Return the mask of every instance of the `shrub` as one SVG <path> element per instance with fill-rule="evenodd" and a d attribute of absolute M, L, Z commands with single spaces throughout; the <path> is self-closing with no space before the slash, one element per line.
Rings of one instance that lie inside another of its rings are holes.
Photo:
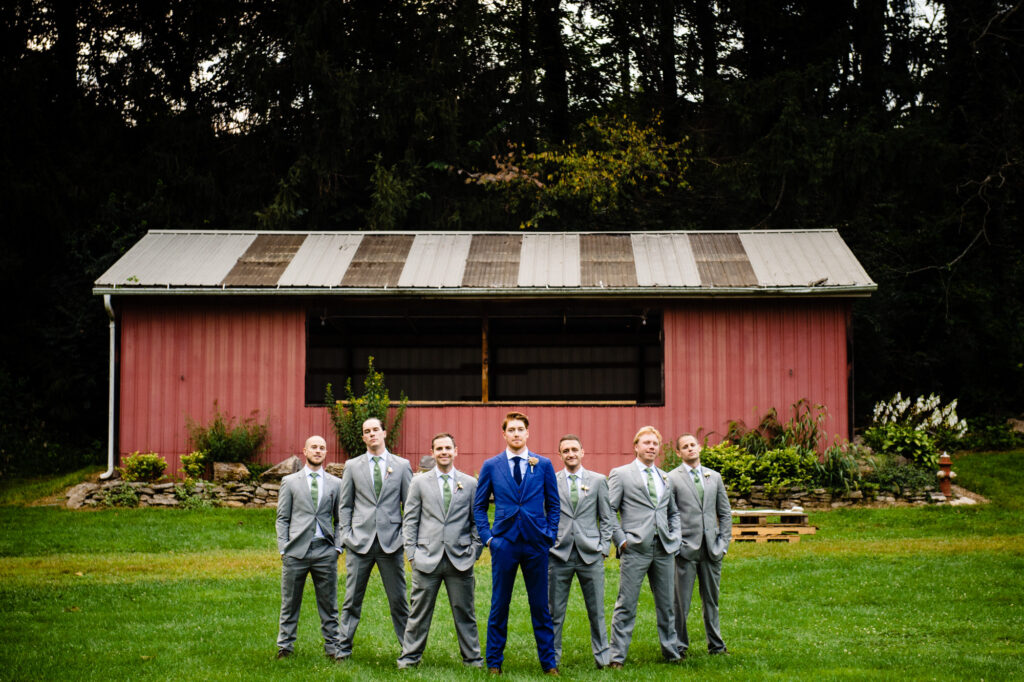
<path fill-rule="evenodd" d="M 204 477 L 208 460 L 206 452 L 198 451 L 183 455 L 181 457 L 182 468 L 187 479 L 199 479 Z"/>
<path fill-rule="evenodd" d="M 827 409 L 822 405 L 811 405 L 804 397 L 792 405 L 793 414 L 789 421 L 784 423 L 779 419 L 777 410 L 773 407 L 763 416 L 756 427 L 748 430 L 742 421 L 731 421 L 724 440 L 735 443 L 752 454 L 761 455 L 773 449 L 796 446 L 809 451 L 815 451 L 822 436 L 821 425 L 827 415 Z"/>
<path fill-rule="evenodd" d="M 888 401 L 880 401 L 874 406 L 872 426 L 902 426 L 928 434 L 938 449 L 949 450 L 955 449 L 968 430 L 967 421 L 959 419 L 956 413 L 957 399 L 942 407 L 940 396 L 933 393 L 926 397 L 922 395 L 915 400 L 903 398 L 899 392 Z"/>
<path fill-rule="evenodd" d="M 122 466 L 118 468 L 123 481 L 156 481 L 163 475 L 167 465 L 165 459 L 156 453 L 141 453 L 137 451 L 122 459 Z"/>
<path fill-rule="evenodd" d="M 701 464 L 719 472 L 729 490 L 742 495 L 749 494 L 754 483 L 754 471 L 755 456 L 743 448 L 728 441 L 723 441 L 717 445 L 703 449 L 701 455 Z"/>
<path fill-rule="evenodd" d="M 880 489 L 899 493 L 903 491 L 918 491 L 935 483 L 935 475 L 933 471 L 927 471 L 911 465 L 894 461 L 887 461 L 882 464 L 868 477 L 870 481 L 877 484 Z"/>
<path fill-rule="evenodd" d="M 1024 433 L 1015 432 L 1005 420 L 991 417 L 986 417 L 972 420 L 969 430 L 960 443 L 960 447 L 967 450 L 990 451 L 998 451 L 1015 449 L 1024 447 Z"/>
<path fill-rule="evenodd" d="M 391 400 L 384 379 L 384 375 L 374 369 L 372 355 L 368 359 L 368 368 L 362 396 L 357 397 L 353 394 L 351 377 L 346 382 L 346 403 L 337 403 L 331 386 L 328 382 L 325 393 L 325 399 L 334 429 L 342 449 L 348 457 L 357 456 L 365 451 L 365 446 L 362 436 L 362 424 L 369 418 L 379 418 L 387 433 L 386 442 L 388 449 L 392 450 L 397 440 L 409 398 L 403 392 L 400 397 L 400 403 L 391 422 L 386 421 Z"/>
<path fill-rule="evenodd" d="M 211 501 L 198 493 L 195 479 L 187 478 L 183 483 L 174 487 L 174 494 L 179 503 L 179 509 L 190 510 L 207 509 L 213 506 Z"/>
<path fill-rule="evenodd" d="M 843 492 L 859 489 L 863 479 L 855 452 L 854 446 L 844 442 L 835 444 L 826 449 L 821 459 L 815 461 L 815 468 L 813 476 L 813 485 L 831 490 Z"/>
<path fill-rule="evenodd" d="M 676 468 L 682 464 L 682 460 L 675 448 L 670 444 L 666 444 L 663 446 L 662 457 L 659 465 L 662 470 L 667 472 Z"/>
<path fill-rule="evenodd" d="M 214 405 L 215 415 L 208 426 L 200 425 L 189 417 L 186 421 L 190 444 L 194 451 L 204 453 L 210 461 L 244 463 L 255 461 L 263 450 L 269 445 L 269 427 L 267 422 L 259 423 L 256 419 L 259 410 L 254 410 L 247 419 L 236 425 L 233 418 L 229 419 L 220 411 L 216 399 Z"/>
<path fill-rule="evenodd" d="M 794 486 L 806 487 L 810 483 L 817 464 L 817 456 L 812 452 L 797 445 L 791 445 L 786 447 L 769 450 L 756 458 L 754 466 L 755 480 L 763 485 L 767 494 L 772 495 Z"/>
<path fill-rule="evenodd" d="M 132 486 L 122 483 L 106 490 L 103 494 L 103 504 L 108 507 L 134 507 L 138 506 L 139 500 L 139 496 Z"/>
<path fill-rule="evenodd" d="M 877 452 L 881 452 L 890 456 L 901 457 L 915 465 L 933 471 L 937 465 L 939 453 L 935 441 L 924 430 L 917 430 L 908 425 L 902 424 L 889 423 L 882 425 L 876 425 L 867 429 L 864 434 L 864 442 Z"/>

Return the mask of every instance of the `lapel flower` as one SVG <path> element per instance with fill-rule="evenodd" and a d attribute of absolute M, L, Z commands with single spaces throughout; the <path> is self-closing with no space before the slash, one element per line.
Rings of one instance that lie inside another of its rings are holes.
<path fill-rule="evenodd" d="M 456 485 L 456 490 L 461 490 L 463 489 L 463 485 L 461 482 L 457 482 Z"/>
<path fill-rule="evenodd" d="M 389 475 L 393 473 L 393 469 L 390 467 L 388 467 L 386 471 L 386 474 Z"/>
<path fill-rule="evenodd" d="M 538 463 L 539 460 L 535 457 L 529 457 L 528 459 L 528 463 L 530 467 L 530 470 L 531 474 L 534 470 L 534 466 Z"/>
<path fill-rule="evenodd" d="M 589 486 L 583 485 L 581 485 L 580 488 L 583 492 L 585 494 L 590 490 Z"/>
<path fill-rule="evenodd" d="M 710 477 L 710 473 L 706 472 L 704 472 L 703 475 L 706 479 Z"/>

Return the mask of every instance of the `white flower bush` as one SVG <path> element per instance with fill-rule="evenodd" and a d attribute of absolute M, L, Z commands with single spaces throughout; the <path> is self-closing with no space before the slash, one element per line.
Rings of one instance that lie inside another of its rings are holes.
<path fill-rule="evenodd" d="M 901 425 L 925 432 L 934 437 L 957 441 L 967 433 L 968 427 L 967 421 L 958 417 L 956 413 L 957 399 L 953 400 L 945 406 L 941 406 L 941 397 L 933 392 L 927 397 L 922 395 L 915 400 L 903 397 L 898 391 L 889 401 L 880 401 L 874 405 L 872 426 Z"/>

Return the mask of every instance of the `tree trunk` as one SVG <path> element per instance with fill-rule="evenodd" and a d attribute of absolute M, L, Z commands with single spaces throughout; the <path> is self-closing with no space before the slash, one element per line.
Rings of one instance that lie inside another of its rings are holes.
<path fill-rule="evenodd" d="M 567 68 L 567 57 L 562 36 L 560 10 L 560 0 L 536 0 L 537 34 L 538 51 L 544 71 L 542 90 L 546 111 L 546 116 L 550 135 L 554 141 L 565 141 L 569 135 Z"/>

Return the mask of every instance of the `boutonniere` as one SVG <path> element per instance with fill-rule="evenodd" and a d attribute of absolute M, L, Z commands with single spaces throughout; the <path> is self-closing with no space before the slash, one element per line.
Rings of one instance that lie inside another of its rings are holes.
<path fill-rule="evenodd" d="M 590 490 L 589 486 L 583 485 L 581 485 L 580 488 L 583 492 L 585 494 Z"/>
<path fill-rule="evenodd" d="M 456 485 L 456 490 L 461 490 L 463 489 L 463 485 L 461 482 L 457 482 Z"/>
<path fill-rule="evenodd" d="M 704 478 L 708 478 L 710 477 L 710 473 L 706 472 L 703 473 Z"/>
<path fill-rule="evenodd" d="M 534 470 L 534 466 L 538 463 L 539 460 L 535 457 L 529 457 L 528 459 L 528 463 L 530 467 L 530 470 L 531 474 Z"/>
<path fill-rule="evenodd" d="M 386 474 L 389 475 L 393 473 L 393 469 L 392 467 L 388 467 L 386 470 Z"/>

